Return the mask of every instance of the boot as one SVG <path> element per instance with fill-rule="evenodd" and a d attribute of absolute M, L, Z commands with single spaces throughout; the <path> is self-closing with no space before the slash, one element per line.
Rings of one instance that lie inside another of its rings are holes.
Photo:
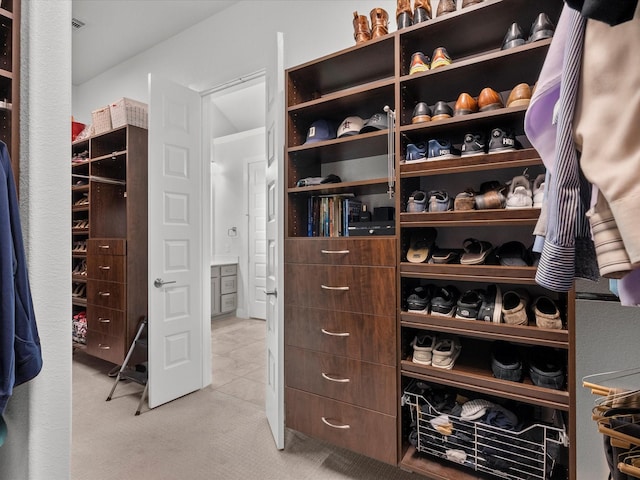
<path fill-rule="evenodd" d="M 431 4 L 430 0 L 415 0 L 414 5 L 414 23 L 416 24 L 428 20 L 432 18 L 432 13 Z"/>
<path fill-rule="evenodd" d="M 388 13 L 384 9 L 380 8 L 375 8 L 370 12 L 371 22 L 371 38 L 375 39 L 388 34 Z"/>
<path fill-rule="evenodd" d="M 456 10 L 456 1 L 454 0 L 440 0 L 438 6 L 436 14 L 437 18 L 438 17 L 447 13 L 455 12 Z"/>
<path fill-rule="evenodd" d="M 354 29 L 354 38 L 357 44 L 362 43 L 371 39 L 371 31 L 369 25 L 368 18 L 364 15 L 358 15 L 357 11 L 354 11 L 353 15 L 354 15 L 353 23 Z"/>
<path fill-rule="evenodd" d="M 397 8 L 396 13 L 397 25 L 397 29 L 407 28 L 413 24 L 413 14 L 411 10 L 411 0 L 397 0 Z"/>

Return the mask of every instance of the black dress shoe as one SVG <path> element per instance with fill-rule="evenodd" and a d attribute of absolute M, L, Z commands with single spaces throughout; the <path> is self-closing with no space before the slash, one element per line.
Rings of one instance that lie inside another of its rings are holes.
<path fill-rule="evenodd" d="M 509 28 L 503 40 L 501 49 L 503 50 L 519 46 L 525 44 L 524 34 L 518 24 L 514 22 Z"/>
<path fill-rule="evenodd" d="M 432 120 L 439 120 L 449 118 L 453 116 L 453 111 L 451 107 L 447 103 L 443 101 L 438 101 L 435 105 L 433 111 Z"/>
<path fill-rule="evenodd" d="M 555 29 L 555 25 L 551 21 L 548 16 L 544 13 L 540 13 L 532 24 L 530 34 L 528 41 L 530 43 L 552 37 L 554 33 Z"/>
<path fill-rule="evenodd" d="M 419 102 L 415 107 L 413 111 L 412 120 L 412 124 L 431 121 L 431 117 L 432 113 L 428 105 L 424 102 Z"/>

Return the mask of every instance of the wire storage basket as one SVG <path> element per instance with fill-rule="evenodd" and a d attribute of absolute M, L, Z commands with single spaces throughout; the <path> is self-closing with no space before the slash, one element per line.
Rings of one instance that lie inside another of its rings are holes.
<path fill-rule="evenodd" d="M 554 426 L 541 423 L 528 424 L 517 431 L 500 428 L 478 420 L 474 421 L 438 411 L 423 395 L 414 392 L 409 386 L 404 392 L 402 403 L 410 409 L 412 422 L 417 431 L 411 441 L 415 446 L 417 451 L 453 462 L 476 471 L 511 480 L 547 480 L 551 478 L 561 447 L 568 445 L 568 438 L 561 414 L 556 412 Z"/>

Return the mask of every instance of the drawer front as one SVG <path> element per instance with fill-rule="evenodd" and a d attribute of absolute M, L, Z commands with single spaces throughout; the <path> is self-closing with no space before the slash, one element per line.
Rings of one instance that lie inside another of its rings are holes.
<path fill-rule="evenodd" d="M 396 298 L 395 294 L 396 282 L 395 268 L 387 267 L 363 267 L 285 264 L 285 304 L 334 310 L 356 312 L 386 316 L 395 315 L 396 307 Z"/>
<path fill-rule="evenodd" d="M 125 310 L 126 306 L 126 284 L 88 279 L 87 284 L 87 303 L 93 305 L 105 307 L 118 310 Z"/>
<path fill-rule="evenodd" d="M 310 436 L 393 465 L 397 465 L 397 444 L 396 417 L 369 410 L 286 387 L 285 392 L 286 426 Z"/>
<path fill-rule="evenodd" d="M 122 364 L 125 354 L 125 343 L 124 338 L 105 335 L 101 333 L 89 330 L 87 332 L 87 353 L 111 362 L 115 364 Z"/>
<path fill-rule="evenodd" d="M 87 243 L 87 251 L 88 255 L 94 255 L 98 254 L 107 255 L 126 255 L 126 239 L 110 238 L 106 238 L 104 239 L 89 239 Z"/>
<path fill-rule="evenodd" d="M 236 275 L 237 273 L 237 266 L 235 265 L 222 265 L 224 266 L 220 266 L 220 272 L 221 276 L 225 276 Z"/>
<path fill-rule="evenodd" d="M 220 278 L 220 290 L 221 294 L 225 294 L 234 293 L 237 291 L 237 276 L 230 276 L 224 277 L 224 276 Z"/>
<path fill-rule="evenodd" d="M 285 341 L 287 345 L 295 346 L 370 362 L 393 366 L 397 364 L 395 352 L 396 340 L 396 321 L 395 316 L 378 316 L 355 313 L 285 305 Z"/>
<path fill-rule="evenodd" d="M 87 309 L 87 329 L 104 335 L 120 337 L 124 335 L 125 331 L 125 316 L 123 311 L 119 310 L 115 310 L 97 306 L 89 305 Z"/>
<path fill-rule="evenodd" d="M 396 240 L 392 238 L 376 239 L 371 238 L 355 239 L 321 239 L 305 238 L 293 239 L 285 239 L 285 263 L 302 263 L 344 265 L 363 265 L 396 266 Z"/>
<path fill-rule="evenodd" d="M 106 255 L 90 255 L 87 259 L 87 274 L 88 278 L 107 281 L 126 283 L 126 256 Z"/>
<path fill-rule="evenodd" d="M 230 312 L 236 309 L 236 293 L 221 295 L 220 305 L 220 309 L 221 313 L 225 313 Z"/>
<path fill-rule="evenodd" d="M 287 347 L 285 354 L 285 377 L 287 386 L 300 390 L 324 396 L 358 406 L 377 411 L 393 416 L 397 408 L 395 389 L 396 369 L 389 366 L 385 366 L 293 347 Z"/>
<path fill-rule="evenodd" d="M 220 267 L 218 266 L 212 266 L 210 267 L 211 271 L 211 278 L 219 278 L 220 276 Z"/>

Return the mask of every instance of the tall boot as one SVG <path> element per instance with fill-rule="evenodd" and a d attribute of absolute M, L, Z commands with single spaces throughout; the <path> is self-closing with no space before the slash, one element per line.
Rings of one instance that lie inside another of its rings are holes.
<path fill-rule="evenodd" d="M 354 38 L 357 44 L 362 43 L 371 39 L 371 31 L 369 25 L 368 18 L 364 15 L 358 15 L 357 11 L 353 12 L 354 17 L 353 21 L 354 31 Z"/>
<path fill-rule="evenodd" d="M 414 23 L 416 24 L 428 20 L 432 18 L 432 13 L 431 4 L 430 0 L 415 0 L 414 5 Z"/>
<path fill-rule="evenodd" d="M 375 8 L 370 12 L 371 22 L 371 38 L 375 39 L 388 34 L 388 13 L 384 9 L 380 8 Z"/>
<path fill-rule="evenodd" d="M 411 8 L 411 0 L 397 0 L 397 8 L 396 13 L 397 25 L 397 29 L 407 28 L 413 24 L 413 14 Z"/>
<path fill-rule="evenodd" d="M 438 6 L 436 14 L 437 18 L 438 17 L 442 15 L 456 11 L 456 1 L 454 0 L 440 0 Z"/>

